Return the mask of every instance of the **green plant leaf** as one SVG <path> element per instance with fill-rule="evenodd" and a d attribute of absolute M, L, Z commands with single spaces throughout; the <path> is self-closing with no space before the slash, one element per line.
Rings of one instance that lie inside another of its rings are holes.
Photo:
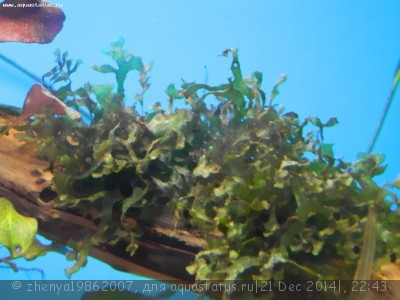
<path fill-rule="evenodd" d="M 110 84 L 98 84 L 96 85 L 92 85 L 91 88 L 92 92 L 96 95 L 96 98 L 98 102 L 103 109 L 107 107 L 111 102 L 113 98 L 113 94 L 112 92 L 114 88 L 114 85 Z"/>
<path fill-rule="evenodd" d="M 215 174 L 219 173 L 220 169 L 220 167 L 219 165 L 214 163 L 210 164 L 207 163 L 205 156 L 202 156 L 199 161 L 199 163 L 197 166 L 193 171 L 193 175 L 196 177 L 208 178 L 211 174 Z"/>
<path fill-rule="evenodd" d="M 263 74 L 261 72 L 257 71 L 255 71 L 252 75 L 253 79 L 254 78 L 258 85 L 261 85 L 263 78 Z"/>
<path fill-rule="evenodd" d="M 132 195 L 128 197 L 129 198 L 123 200 L 122 210 L 121 219 L 124 217 L 128 209 L 135 206 L 135 205 L 139 207 L 143 206 L 146 201 L 144 197 L 146 194 L 148 190 L 148 186 L 144 187 L 146 188 L 134 187 L 133 190 Z"/>
<path fill-rule="evenodd" d="M 95 65 L 91 67 L 96 71 L 103 73 L 115 73 L 116 71 L 112 66 L 108 65 L 103 65 L 99 66 Z"/>
<path fill-rule="evenodd" d="M 331 117 L 325 125 L 327 127 L 331 127 L 338 124 L 339 123 L 337 119 L 338 118 L 333 117 L 332 119 Z"/>
<path fill-rule="evenodd" d="M 165 92 L 166 92 L 167 96 L 173 99 L 181 99 L 185 97 L 179 93 L 174 84 L 169 84 Z"/>
<path fill-rule="evenodd" d="M 12 257 L 20 256 L 27 252 L 33 243 L 34 243 L 38 227 L 36 219 L 23 216 L 16 212 L 12 204 L 6 199 L 0 197 L 0 244 L 4 245 L 10 252 Z"/>
<path fill-rule="evenodd" d="M 322 155 L 326 155 L 332 157 L 334 157 L 333 148 L 334 144 L 321 144 L 321 151 Z"/>
<path fill-rule="evenodd" d="M 287 80 L 287 76 L 283 74 L 280 78 L 278 82 L 274 85 L 270 96 L 270 105 L 271 105 L 276 96 L 279 95 L 279 87 Z"/>
<path fill-rule="evenodd" d="M 71 278 L 73 274 L 80 270 L 80 268 L 84 267 L 85 266 L 87 262 L 87 258 L 89 254 L 90 249 L 92 245 L 90 241 L 86 241 L 82 242 L 78 242 L 79 245 L 74 247 L 80 250 L 76 252 L 76 257 L 75 259 L 76 261 L 74 265 L 65 269 L 65 273 L 68 278 Z"/>

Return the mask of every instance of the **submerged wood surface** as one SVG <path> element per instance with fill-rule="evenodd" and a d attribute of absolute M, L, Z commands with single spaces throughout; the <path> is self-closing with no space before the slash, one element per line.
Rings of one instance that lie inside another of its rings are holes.
<path fill-rule="evenodd" d="M 53 201 L 46 202 L 41 200 L 41 196 L 50 184 L 53 175 L 48 171 L 49 163 L 37 158 L 26 144 L 15 139 L 11 130 L 9 134 L 0 136 L 0 197 L 5 197 L 12 202 L 19 213 L 37 219 L 39 224 L 39 233 L 45 237 L 61 244 L 66 244 L 70 241 L 84 240 L 95 232 L 98 227 L 92 221 L 70 212 L 60 210 L 55 207 Z M 90 254 L 117 269 L 128 272 L 165 281 L 178 280 L 184 282 L 192 282 L 194 278 L 186 272 L 185 267 L 194 260 L 194 256 L 204 245 L 204 241 L 183 228 L 176 228 L 172 213 L 167 207 L 163 207 L 163 214 L 150 225 L 139 219 L 135 220 L 140 224 L 144 224 L 145 232 L 138 242 L 139 248 L 134 256 L 130 256 L 125 250 L 128 243 L 120 242 L 114 246 L 106 245 L 100 245 L 92 249 Z"/>

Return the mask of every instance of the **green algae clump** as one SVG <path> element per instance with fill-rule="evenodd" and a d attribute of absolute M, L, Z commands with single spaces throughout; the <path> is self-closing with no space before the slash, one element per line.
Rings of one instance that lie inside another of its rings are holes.
<path fill-rule="evenodd" d="M 89 113 L 90 124 L 75 123 L 64 118 L 38 119 L 30 125 L 27 136 L 33 136 L 38 148 L 54 165 L 53 190 L 57 192 L 56 204 L 62 208 L 71 209 L 94 220 L 99 226 L 98 233 L 87 242 L 93 245 L 108 243 L 112 244 L 122 239 L 129 241 L 128 252 L 133 255 L 138 246 L 136 240 L 142 233 L 140 226 L 126 226 L 125 218 L 137 209 L 155 206 L 161 198 L 174 212 L 176 220 L 196 229 L 207 244 L 186 270 L 198 280 L 239 280 L 352 279 L 363 243 L 363 230 L 369 206 L 376 207 L 378 237 L 375 258 L 377 265 L 389 261 L 390 255 L 397 252 L 400 246 L 397 231 L 399 224 L 398 211 L 391 211 L 388 197 L 396 202 L 398 197 L 387 188 L 378 186 L 372 178 L 384 172 L 383 156 L 372 154 L 361 154 L 356 162 L 347 162 L 334 157 L 333 144 L 323 143 L 323 131 L 339 123 L 335 117 L 325 122 L 315 117 L 301 120 L 297 114 L 277 109 L 273 102 L 286 78 L 280 78 L 269 96 L 261 89 L 262 74 L 256 71 L 249 77 L 242 76 L 237 50 L 229 49 L 223 52 L 223 56 L 232 56 L 232 76 L 227 83 L 216 86 L 184 82 L 179 89 L 170 84 L 166 91 L 170 104 L 167 114 L 158 105 L 143 115 L 125 105 L 124 85 L 127 71 L 139 71 L 143 90 L 138 97 L 141 104 L 143 94 L 149 85 L 147 75 L 151 65 L 145 66 L 139 58 L 123 50 L 121 40 L 107 52 L 117 63 L 118 68 L 105 65 L 93 68 L 103 73 L 112 72 L 116 74 L 117 92 L 111 84 L 103 85 L 88 84 L 72 92 L 69 76 L 65 85 L 53 90 L 54 94 L 77 108 L 85 108 Z M 187 106 L 173 109 L 173 102 L 183 99 Z M 218 101 L 218 106 L 206 105 L 208 97 Z M 50 75 L 63 74 L 60 68 Z M 155 215 L 148 214 L 149 223 Z"/>

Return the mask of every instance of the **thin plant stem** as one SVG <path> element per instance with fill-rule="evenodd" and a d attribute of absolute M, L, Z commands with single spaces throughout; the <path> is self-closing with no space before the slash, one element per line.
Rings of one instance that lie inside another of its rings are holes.
<path fill-rule="evenodd" d="M 0 59 L 4 61 L 22 73 L 32 79 L 37 82 L 42 82 L 41 78 L 40 78 L 36 75 L 32 73 L 25 68 L 20 65 L 14 61 L 0 53 Z"/>
<path fill-rule="evenodd" d="M 367 153 L 371 153 L 377 141 L 380 134 L 382 128 L 387 117 L 389 110 L 394 98 L 395 92 L 398 86 L 400 79 L 400 60 L 395 74 L 395 76 L 394 81 L 388 98 L 387 98 L 385 106 L 377 128 L 372 140 L 368 148 Z"/>

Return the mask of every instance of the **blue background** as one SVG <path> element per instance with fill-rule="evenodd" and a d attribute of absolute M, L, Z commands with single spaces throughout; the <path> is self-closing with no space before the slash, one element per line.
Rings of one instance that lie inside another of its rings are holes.
<path fill-rule="evenodd" d="M 97 73 L 90 67 L 95 64 L 112 63 L 111 59 L 103 54 L 101 50 L 108 47 L 111 41 L 124 36 L 126 49 L 142 57 L 145 63 L 153 61 L 154 65 L 150 75 L 151 88 L 145 95 L 145 109 L 158 101 L 166 103 L 165 89 L 171 82 L 179 86 L 182 78 L 187 81 L 206 82 L 211 85 L 224 83 L 231 76 L 230 67 L 231 60 L 218 55 L 229 47 L 238 48 L 243 75 L 248 76 L 256 69 L 264 74 L 263 89 L 268 93 L 283 72 L 289 79 L 280 89 L 280 94 L 274 102 L 284 105 L 286 111 L 295 111 L 303 118 L 316 115 L 326 122 L 330 117 L 337 117 L 340 124 L 324 132 L 325 143 L 334 143 L 335 155 L 349 161 L 356 159 L 357 153 L 366 151 L 377 126 L 393 81 L 394 73 L 400 57 L 400 1 L 378 1 L 352 0 L 323 1 L 207 0 L 200 1 L 124 0 L 107 1 L 101 0 L 55 0 L 51 2 L 61 4 L 67 19 L 62 30 L 52 43 L 44 45 L 13 43 L 0 43 L 0 52 L 40 77 L 54 66 L 53 50 L 69 51 L 69 58 L 82 59 L 84 63 L 73 76 L 73 90 L 87 82 L 98 83 L 114 82 L 113 75 Z M 384 175 L 377 178 L 379 183 L 392 182 L 400 173 L 399 139 L 400 133 L 399 119 L 400 105 L 399 93 L 397 93 L 374 152 L 385 154 L 388 168 Z M 70 265 L 62 256 L 51 254 L 31 262 L 17 261 L 20 267 L 42 269 L 44 273 L 35 270 L 15 272 L 0 266 L 0 278 L 45 279 L 65 279 L 64 268 Z M 0 60 L 0 103 L 21 106 L 28 90 L 34 82 Z M 105 265 L 91 259 L 86 267 L 74 275 L 73 279 L 116 279 L 132 278 L 131 274 L 120 273 Z M 128 104 L 132 104 L 139 87 L 137 74 L 131 74 L 127 81 Z"/>

